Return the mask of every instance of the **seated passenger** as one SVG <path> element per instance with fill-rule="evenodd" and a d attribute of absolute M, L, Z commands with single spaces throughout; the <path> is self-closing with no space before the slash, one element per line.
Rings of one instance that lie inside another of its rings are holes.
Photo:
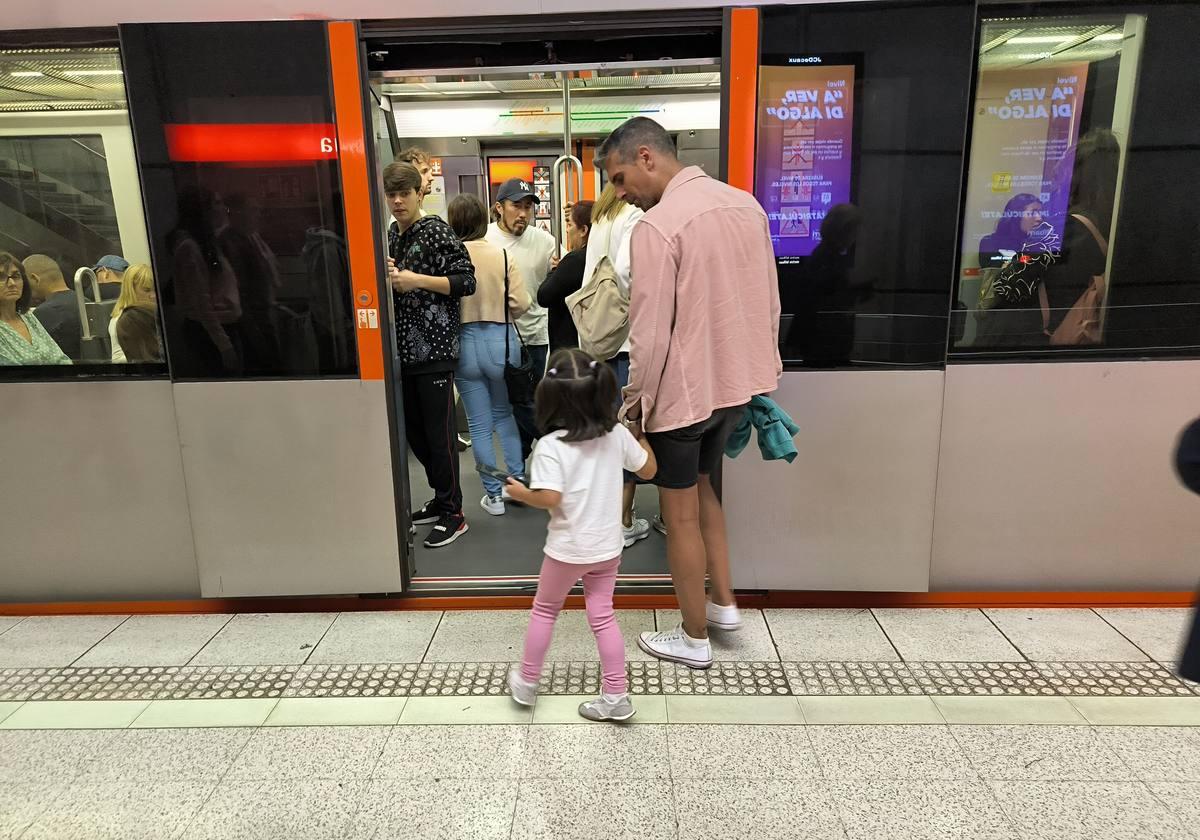
<path fill-rule="evenodd" d="M 32 289 L 21 262 L 8 252 L 0 252 L 0 360 L 13 365 L 32 365 L 71 364 L 71 360 L 62 351 L 36 317 L 29 312 Z"/>
<path fill-rule="evenodd" d="M 125 361 L 134 363 L 145 362 L 162 362 L 162 356 L 157 323 L 157 312 L 155 306 L 143 304 L 134 304 L 124 309 L 119 318 L 114 321 L 116 341 L 124 349 Z"/>
<path fill-rule="evenodd" d="M 97 276 L 102 300 L 115 300 L 120 296 L 124 272 L 130 267 L 128 261 L 118 255 L 104 255 L 92 268 Z M 91 290 L 87 289 L 89 295 Z"/>
<path fill-rule="evenodd" d="M 151 267 L 145 264 L 133 264 L 124 274 L 121 293 L 113 309 L 109 324 L 109 332 L 112 349 L 112 362 L 116 363 L 128 361 L 117 335 L 117 325 L 122 312 L 131 307 L 139 305 L 155 308 L 157 299 Z"/>
<path fill-rule="evenodd" d="M 81 336 L 82 332 L 78 305 L 74 291 L 69 286 L 58 263 L 48 255 L 34 254 L 24 260 L 23 266 L 31 289 L 31 302 L 37 303 L 32 313 L 61 350 L 70 358 L 77 361 L 81 359 Z"/>

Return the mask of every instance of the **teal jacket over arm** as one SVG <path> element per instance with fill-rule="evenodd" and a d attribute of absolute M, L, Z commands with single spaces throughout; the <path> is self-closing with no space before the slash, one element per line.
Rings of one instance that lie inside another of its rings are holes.
<path fill-rule="evenodd" d="M 783 460 L 790 463 L 797 457 L 798 452 L 792 438 L 800 431 L 790 417 L 769 397 L 755 395 L 747 406 L 745 414 L 731 435 L 726 445 L 725 454 L 731 458 L 736 458 L 748 446 L 752 430 L 757 430 L 759 448 L 765 460 Z"/>

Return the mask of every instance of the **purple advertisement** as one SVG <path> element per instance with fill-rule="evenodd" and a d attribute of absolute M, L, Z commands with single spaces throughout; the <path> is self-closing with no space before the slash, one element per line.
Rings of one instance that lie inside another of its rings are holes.
<path fill-rule="evenodd" d="M 850 202 L 852 182 L 855 66 L 850 64 L 807 64 L 760 67 L 756 152 L 755 195 L 767 212 L 777 259 L 807 257 L 820 241 L 820 224 L 834 205 Z M 810 59 L 792 59 L 803 63 Z"/>
<path fill-rule="evenodd" d="M 1067 216 L 1075 145 L 1078 140 L 1088 64 L 1079 62 L 1042 67 L 985 70 L 980 73 L 976 96 L 976 117 L 973 125 L 963 248 L 966 254 L 979 254 L 980 268 L 999 268 L 1029 241 L 1051 240 L 1062 235 Z"/>

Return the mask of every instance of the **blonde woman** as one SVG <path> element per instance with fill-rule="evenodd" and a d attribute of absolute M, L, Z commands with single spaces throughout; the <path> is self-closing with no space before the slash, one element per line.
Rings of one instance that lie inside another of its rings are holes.
<path fill-rule="evenodd" d="M 583 272 L 583 282 L 587 283 L 602 257 L 607 256 L 613 265 L 624 293 L 629 296 L 631 283 L 630 244 L 634 227 L 644 214 L 642 210 L 620 198 L 611 182 L 604 189 L 592 208 L 591 220 L 592 224 L 586 247 L 586 259 Z M 627 473 L 623 497 L 622 522 L 625 536 L 624 547 L 629 548 L 649 535 L 651 526 L 647 520 L 636 517 L 634 507 L 636 484 L 632 475 Z M 629 382 L 629 359 L 630 343 L 628 337 L 617 355 L 607 361 L 616 376 L 619 389 L 623 389 Z"/>
<path fill-rule="evenodd" d="M 137 306 L 156 307 L 157 298 L 151 268 L 145 264 L 134 264 L 127 269 L 123 277 L 121 291 L 111 314 L 109 333 L 112 350 L 112 363 L 123 363 L 127 361 L 126 355 L 119 342 L 117 334 L 117 322 L 122 312 L 128 308 Z"/>

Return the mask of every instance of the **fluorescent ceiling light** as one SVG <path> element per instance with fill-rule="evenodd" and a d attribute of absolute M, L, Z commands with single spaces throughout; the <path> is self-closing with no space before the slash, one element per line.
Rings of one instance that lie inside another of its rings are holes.
<path fill-rule="evenodd" d="M 64 75 L 87 76 L 123 75 L 123 71 L 119 69 L 84 69 L 82 70 L 68 70 L 62 71 Z"/>
<path fill-rule="evenodd" d="M 1018 36 L 1009 39 L 1006 43 L 1011 44 L 1046 44 L 1059 43 L 1075 39 L 1081 36 L 1074 34 L 1067 34 L 1069 35 L 1049 36 Z"/>
<path fill-rule="evenodd" d="M 9 76 L 16 77 L 39 77 L 45 75 L 40 71 L 12 71 Z"/>
<path fill-rule="evenodd" d="M 1111 32 L 1096 36 L 1093 40 L 1100 41 L 1118 41 L 1123 40 L 1125 36 L 1122 32 Z"/>

